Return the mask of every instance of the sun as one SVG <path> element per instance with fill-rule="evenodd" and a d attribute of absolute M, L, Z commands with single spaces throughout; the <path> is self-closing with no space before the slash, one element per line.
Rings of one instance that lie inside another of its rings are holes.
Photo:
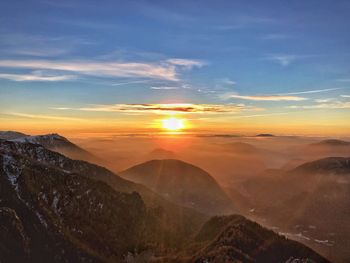
<path fill-rule="evenodd" d="M 161 120 L 162 124 L 162 128 L 171 131 L 177 131 L 181 130 L 185 128 L 185 120 L 183 119 L 179 119 L 175 117 L 170 117 L 172 118 L 169 118 Z"/>

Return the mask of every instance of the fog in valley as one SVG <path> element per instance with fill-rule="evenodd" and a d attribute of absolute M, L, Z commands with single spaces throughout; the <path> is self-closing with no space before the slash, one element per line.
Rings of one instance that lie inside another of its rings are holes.
<path fill-rule="evenodd" d="M 202 206 L 207 208 L 204 212 L 211 214 L 238 213 L 290 238 L 303 243 L 336 262 L 340 262 L 349 257 L 350 217 L 349 159 L 338 158 L 350 156 L 350 147 L 349 138 L 302 137 L 296 136 L 275 136 L 268 134 L 253 136 L 215 135 L 179 135 L 174 134 L 152 135 L 136 135 L 120 134 L 118 135 L 102 135 L 85 138 L 73 137 L 72 141 L 94 155 L 93 161 L 130 180 L 137 180 L 137 174 L 128 172 L 128 168 L 138 165 L 140 173 L 147 174 L 147 162 L 151 160 L 165 160 L 174 159 L 182 161 L 202 169 L 215 179 L 224 193 L 233 204 L 229 210 L 214 209 L 208 212 L 210 204 L 202 200 Z M 169 189 L 165 190 L 165 186 L 160 184 L 156 189 L 154 185 L 147 185 L 147 177 L 143 177 L 140 182 L 174 202 L 193 208 L 200 208 L 200 204 L 171 198 L 172 191 L 177 188 L 183 189 L 184 185 L 173 182 Z M 171 173 L 183 173 L 185 177 L 191 170 L 180 170 L 181 163 L 167 168 L 165 161 L 158 168 L 150 168 L 155 176 L 164 177 Z M 192 188 L 203 187 L 198 183 L 192 182 Z M 212 191 L 210 187 L 202 190 Z"/>

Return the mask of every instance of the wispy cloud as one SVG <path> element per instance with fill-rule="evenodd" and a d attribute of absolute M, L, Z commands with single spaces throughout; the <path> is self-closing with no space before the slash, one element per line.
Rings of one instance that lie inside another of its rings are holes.
<path fill-rule="evenodd" d="M 168 59 L 167 62 L 173 65 L 179 66 L 187 68 L 200 67 L 201 67 L 207 64 L 202 61 L 197 60 L 185 59 L 174 58 L 172 59 Z"/>
<path fill-rule="evenodd" d="M 21 113 L 15 112 L 11 112 L 13 113 L 6 113 L 9 115 L 25 118 L 36 119 L 54 120 L 72 121 L 83 121 L 84 119 L 75 118 L 71 117 L 59 116 L 48 115 L 34 114 Z"/>
<path fill-rule="evenodd" d="M 315 102 L 320 103 L 326 103 L 336 100 L 335 98 L 325 98 L 323 99 L 315 99 Z"/>
<path fill-rule="evenodd" d="M 225 95 L 221 96 L 222 98 L 227 99 L 233 98 L 246 100 L 259 101 L 300 101 L 307 100 L 307 98 L 297 96 L 285 95 L 246 95 L 228 94 L 223 94 Z"/>
<path fill-rule="evenodd" d="M 349 102 L 335 101 L 337 102 L 325 103 L 310 105 L 296 105 L 288 106 L 288 108 L 295 109 L 350 109 L 350 102 Z"/>
<path fill-rule="evenodd" d="M 350 98 L 350 95 L 341 95 L 341 97 L 346 98 Z"/>
<path fill-rule="evenodd" d="M 234 85 L 238 83 L 228 78 L 224 78 L 220 80 L 222 84 L 229 85 Z"/>
<path fill-rule="evenodd" d="M 38 81 L 47 82 L 64 81 L 71 80 L 76 78 L 76 76 L 72 75 L 48 75 L 42 74 L 38 72 L 33 72 L 30 74 L 10 74 L 0 73 L 0 79 L 4 79 L 21 82 L 28 81 Z"/>
<path fill-rule="evenodd" d="M 193 91 L 193 87 L 188 84 L 184 83 L 171 83 L 167 84 L 161 84 L 155 85 L 150 87 L 150 89 L 155 90 L 172 90 L 185 89 L 187 90 L 192 89 Z M 177 85 L 174 85 L 175 84 Z"/>
<path fill-rule="evenodd" d="M 258 111 L 263 109 L 242 104 L 227 104 L 223 105 L 219 104 L 192 104 L 174 103 L 169 104 L 124 104 L 102 105 L 93 105 L 89 107 L 75 108 L 64 108 L 64 110 L 75 110 L 97 112 L 108 112 L 131 113 L 143 113 L 166 114 L 175 114 L 182 113 L 180 114 L 193 113 L 234 113 L 243 111 L 248 110 Z M 62 108 L 53 108 L 58 110 L 62 110 Z"/>
<path fill-rule="evenodd" d="M 113 86 L 120 86 L 132 84 L 137 84 L 146 83 L 150 81 L 151 80 L 139 80 L 135 81 L 130 81 L 115 83 L 110 84 Z"/>
<path fill-rule="evenodd" d="M 150 87 L 150 89 L 155 90 L 175 90 L 179 89 L 179 87 L 173 86 L 154 86 Z"/>
<path fill-rule="evenodd" d="M 325 92 L 338 90 L 343 88 L 329 88 L 327 89 L 323 89 L 313 90 L 301 91 L 295 92 L 283 93 L 283 95 L 292 95 L 305 94 L 320 93 Z"/>
<path fill-rule="evenodd" d="M 235 93 L 226 93 L 219 96 L 223 99 L 229 99 L 233 98 L 240 99 L 258 101 L 299 101 L 308 100 L 308 98 L 297 96 L 294 95 L 320 93 L 338 90 L 343 88 L 330 88 L 326 89 L 311 90 L 292 92 L 275 94 L 253 95 L 242 95 Z"/>
<path fill-rule="evenodd" d="M 164 62 L 153 63 L 141 62 L 121 62 L 99 61 L 89 61 L 85 60 L 75 61 L 62 61 L 40 60 L 0 60 L 0 67 L 21 69 L 25 68 L 30 69 L 59 70 L 59 71 L 72 72 L 85 75 L 105 77 L 131 77 L 142 78 L 157 79 L 170 80 L 174 81 L 178 80 L 178 74 L 177 69 L 183 67 L 189 69 L 195 66 L 203 65 L 202 63 L 195 60 L 181 59 L 176 59 L 174 60 L 168 60 Z"/>
<path fill-rule="evenodd" d="M 262 59 L 272 61 L 279 64 L 284 67 L 286 67 L 298 60 L 316 57 L 320 56 L 319 55 L 311 54 L 300 55 L 292 54 L 271 54 L 266 56 Z"/>
<path fill-rule="evenodd" d="M 275 62 L 279 64 L 284 67 L 289 65 L 297 59 L 298 57 L 294 55 L 272 55 L 265 58 L 268 60 L 270 60 Z"/>
<path fill-rule="evenodd" d="M 278 113 L 274 113 L 260 114 L 245 115 L 237 116 L 232 117 L 234 118 L 247 118 L 262 117 L 272 116 L 279 115 L 286 115 L 292 113 L 290 112 L 282 112 Z"/>

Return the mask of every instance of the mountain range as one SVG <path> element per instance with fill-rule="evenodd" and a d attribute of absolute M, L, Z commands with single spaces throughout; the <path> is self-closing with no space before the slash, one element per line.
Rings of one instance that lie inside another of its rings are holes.
<path fill-rule="evenodd" d="M 0 262 L 7 262 L 225 262 L 330 262 L 304 245 L 287 239 L 241 216 L 217 216 L 210 219 L 208 215 L 197 212 L 193 209 L 179 206 L 160 196 L 142 185 L 124 179 L 104 168 L 84 161 L 74 160 L 46 148 L 42 145 L 20 140 L 0 140 Z"/>

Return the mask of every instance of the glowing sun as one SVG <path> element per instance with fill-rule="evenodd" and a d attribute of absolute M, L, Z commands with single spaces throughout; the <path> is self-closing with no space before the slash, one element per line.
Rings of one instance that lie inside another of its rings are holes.
<path fill-rule="evenodd" d="M 175 117 L 170 117 L 172 118 L 163 119 L 162 122 L 162 128 L 171 131 L 176 131 L 181 130 L 185 128 L 185 120 L 183 119 L 179 119 Z"/>

